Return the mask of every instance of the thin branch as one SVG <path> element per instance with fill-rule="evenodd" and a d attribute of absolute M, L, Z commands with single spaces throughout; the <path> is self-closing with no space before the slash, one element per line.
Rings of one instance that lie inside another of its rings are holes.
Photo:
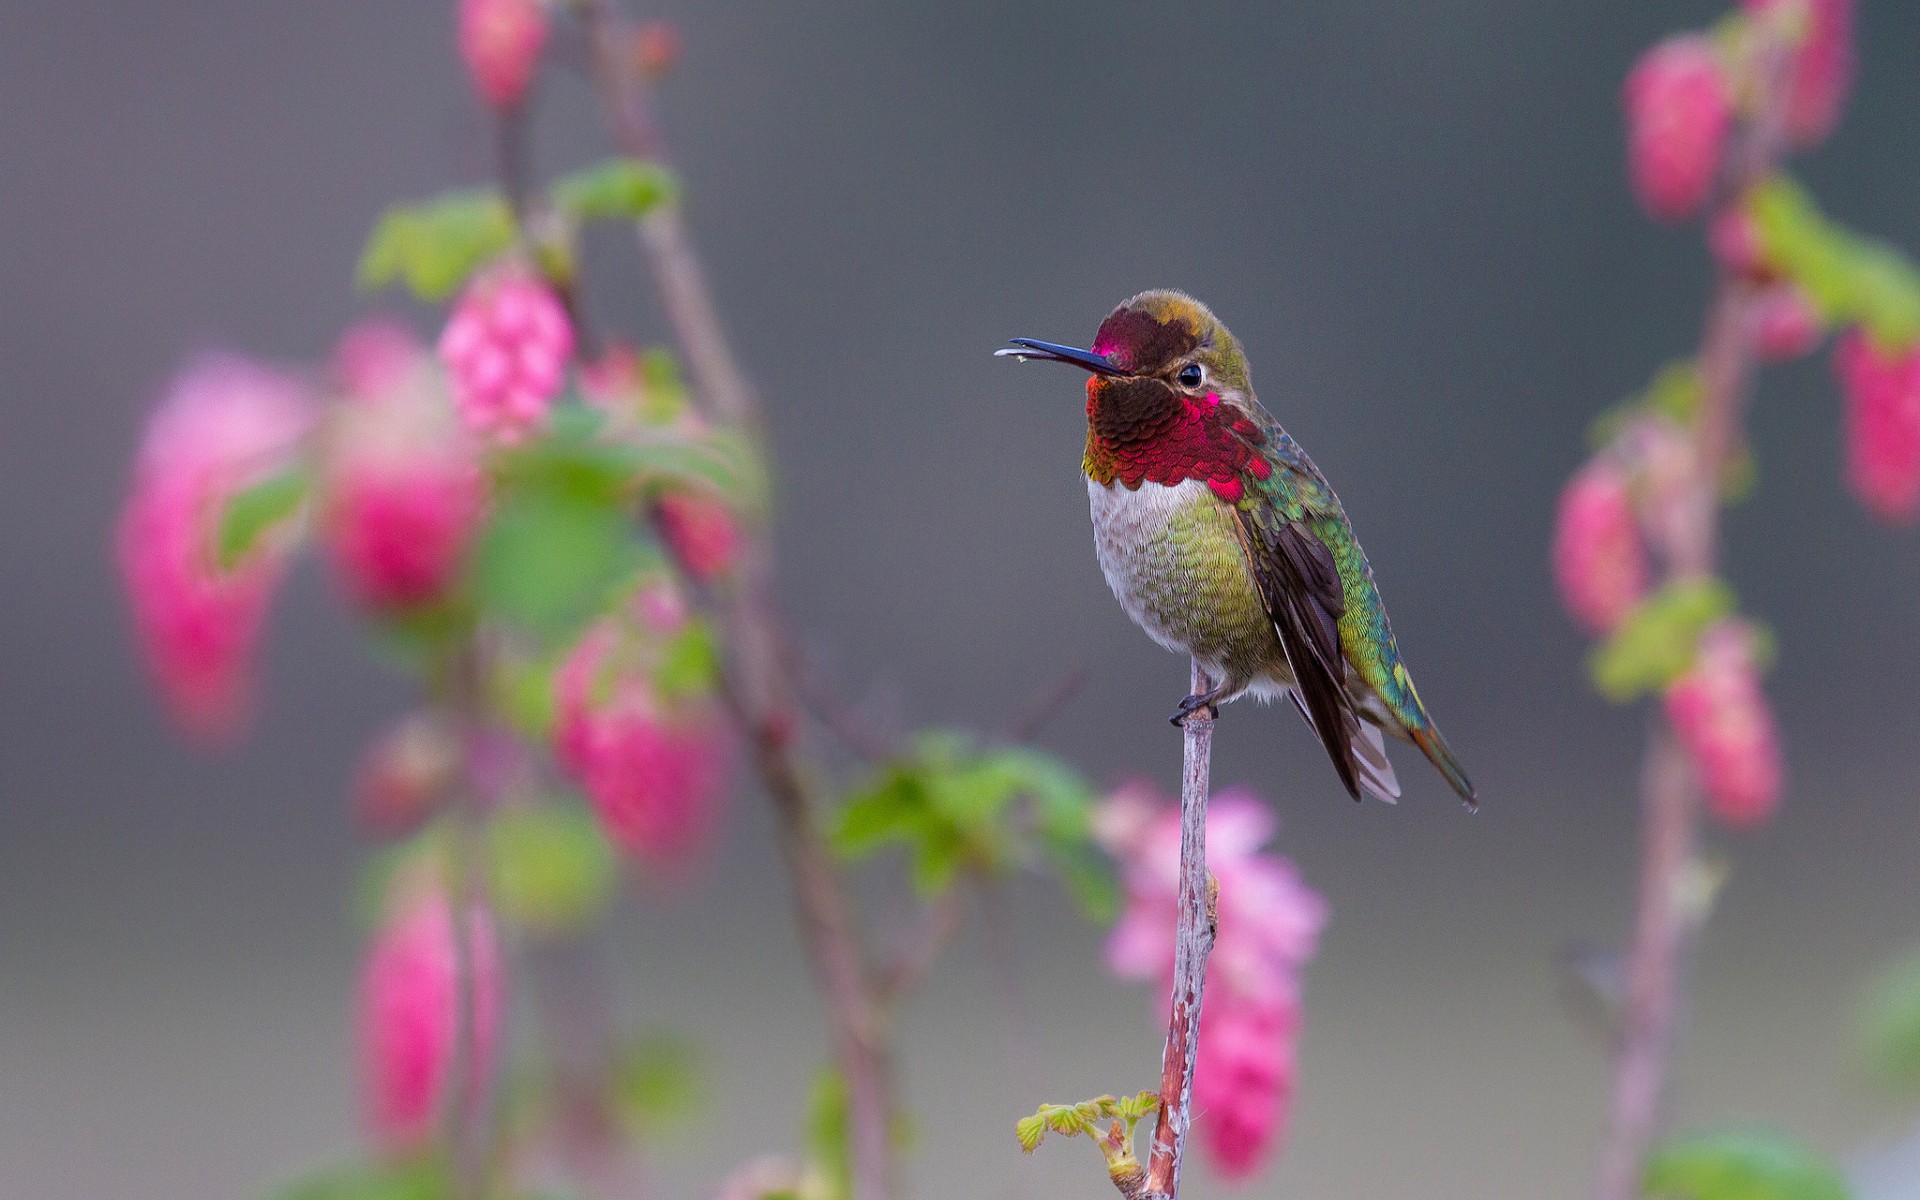
<path fill-rule="evenodd" d="M 1177 941 L 1168 1033 L 1164 1049 L 1160 1105 L 1149 1160 L 1146 1195 L 1174 1200 L 1177 1195 L 1181 1164 L 1192 1121 L 1192 1086 L 1198 1050 L 1206 967 L 1215 936 L 1215 899 L 1205 857 L 1206 812 L 1210 789 L 1210 757 L 1215 713 L 1204 706 L 1184 719 Z M 1198 696 L 1214 686 L 1196 660 L 1191 671 L 1192 692 Z"/>
<path fill-rule="evenodd" d="M 780 649 L 781 664 L 797 698 L 823 729 L 864 765 L 874 766 L 894 759 L 901 749 L 900 740 L 842 696 L 822 673 L 790 639 L 783 639 Z"/>
<path fill-rule="evenodd" d="M 481 1061 L 478 1025 L 479 968 L 474 955 L 477 916 L 485 904 L 480 825 L 487 801 L 474 765 L 488 724 L 484 684 L 485 654 L 476 634 L 449 661 L 444 686 L 446 706 L 458 732 L 462 768 L 451 811 L 450 859 L 447 879 L 454 987 L 453 1031 L 441 1111 L 454 1200 L 477 1200 L 484 1195 L 497 1129 L 490 1108 L 488 1064 Z"/>
<path fill-rule="evenodd" d="M 1701 806 L 1699 788 L 1683 748 L 1663 720 L 1658 719 L 1649 739 L 1642 784 L 1642 843 L 1639 888 L 1607 1131 L 1602 1144 L 1596 1178 L 1597 1200 L 1636 1200 L 1642 1168 L 1664 1121 L 1681 1004 L 1681 988 L 1699 919 L 1685 895 L 1696 860 Z M 1698 361 L 1702 394 L 1686 513 L 1666 552 L 1669 580 L 1708 578 L 1716 571 L 1723 482 L 1741 427 L 1757 361 L 1752 332 L 1756 285 L 1739 271 L 1723 266 L 1706 319 Z M 1736 203 L 1745 191 L 1774 173 L 1783 152 L 1783 133 L 1793 49 L 1776 22 L 1755 19 L 1756 110 L 1734 144 L 1724 190 Z"/>

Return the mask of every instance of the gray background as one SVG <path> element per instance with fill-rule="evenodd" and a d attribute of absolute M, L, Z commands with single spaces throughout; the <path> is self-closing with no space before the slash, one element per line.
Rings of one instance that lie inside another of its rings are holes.
<path fill-rule="evenodd" d="M 1295 719 L 1235 708 L 1221 731 L 1216 779 L 1255 782 L 1285 815 L 1282 843 L 1335 912 L 1313 970 L 1297 1118 L 1285 1160 L 1255 1190 L 1301 1196 L 1513 1198 L 1580 1195 L 1606 1084 L 1599 1054 L 1557 1007 L 1554 954 L 1570 935 L 1614 936 L 1627 914 L 1640 714 L 1605 707 L 1582 686 L 1582 642 L 1554 607 L 1545 561 L 1553 492 L 1580 457 L 1587 420 L 1693 341 L 1707 272 L 1696 238 L 1642 222 L 1621 180 L 1616 88 L 1639 46 L 1717 10 L 1703 3 L 1356 0 L 1340 5 L 662 5 L 687 32 L 687 62 L 665 101 L 698 229 L 739 348 L 770 401 L 783 474 L 782 589 L 799 623 L 850 680 L 898 692 L 910 720 L 993 727 L 1057 672 L 1084 666 L 1091 684 L 1044 736 L 1099 777 L 1174 780 L 1178 738 L 1163 722 L 1185 672 L 1126 623 L 1093 566 L 1077 464 L 1083 428 L 1077 379 L 987 357 L 1010 334 L 1084 340 L 1111 304 L 1143 286 L 1184 286 L 1211 302 L 1249 347 L 1262 397 L 1334 478 L 1373 557 L 1413 669 L 1486 799 L 1472 819 L 1415 763 L 1399 809 L 1347 804 Z M 310 564 L 276 608 L 258 734 L 230 760 L 197 759 L 168 738 L 131 656 L 105 545 L 142 412 L 184 349 L 215 342 L 310 360 L 362 306 L 347 282 L 363 234 L 384 203 L 484 175 L 485 138 L 450 49 L 450 4 L 6 1 L 0 16 L 0 636 L 0 1196 L 237 1198 L 354 1140 L 348 1015 L 356 948 L 343 896 L 359 853 L 338 801 L 351 754 L 407 693 L 366 659 Z M 1837 1149 L 1901 1125 L 1843 1066 L 1843 1011 L 1861 974 L 1917 934 L 1915 539 L 1873 527 L 1838 485 L 1837 401 L 1821 362 L 1769 374 L 1755 416 L 1762 491 L 1729 519 L 1730 566 L 1746 604 L 1780 632 L 1775 695 L 1794 773 L 1788 807 L 1767 831 L 1727 844 L 1738 865 L 1702 958 L 1679 1109 L 1685 1121 L 1767 1120 Z M 922 1130 L 915 1180 L 928 1196 L 1109 1195 L 1091 1149 L 1067 1144 L 1022 1161 L 1009 1127 L 1035 1104 L 1146 1084 L 1159 1050 L 1145 994 L 1104 979 L 1097 937 L 1039 888 L 1016 896 L 1024 1032 L 1010 1032 L 977 929 L 909 1021 L 908 1084 Z M 699 1195 L 725 1163 L 787 1137 L 822 1046 L 759 809 L 743 797 L 722 873 L 681 902 L 634 904 L 623 921 L 635 1008 L 710 1038 L 717 1111 L 767 1132 L 740 1140 L 709 1125 L 664 1159 L 673 1195 Z M 1920 8 L 1867 0 L 1863 81 L 1840 137 L 1802 165 L 1834 212 L 1911 249 L 1920 247 Z M 601 309 L 637 331 L 659 327 L 631 244 L 609 235 L 592 261 Z M 563 169 L 599 154 L 579 85 L 558 81 L 542 118 L 542 168 Z"/>

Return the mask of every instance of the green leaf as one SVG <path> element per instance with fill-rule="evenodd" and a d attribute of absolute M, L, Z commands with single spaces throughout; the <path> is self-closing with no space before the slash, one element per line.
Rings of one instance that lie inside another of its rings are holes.
<path fill-rule="evenodd" d="M 889 841 L 913 836 L 925 819 L 924 783 L 914 772 L 900 767 L 887 772 L 867 788 L 850 796 L 841 809 L 829 833 L 830 843 L 838 854 L 851 860 L 863 857 Z"/>
<path fill-rule="evenodd" d="M 1610 700 L 1622 704 L 1646 693 L 1662 690 L 1692 665 L 1700 635 L 1711 625 L 1734 611 L 1734 596 L 1723 580 L 1676 581 L 1642 602 L 1612 636 L 1594 650 L 1589 666 L 1596 688 Z"/>
<path fill-rule="evenodd" d="M 552 184 L 551 195 L 554 207 L 580 221 L 642 218 L 660 205 L 671 201 L 676 194 L 677 184 L 671 172 L 658 164 L 626 158 L 613 158 L 566 175 Z"/>
<path fill-rule="evenodd" d="M 217 542 L 217 559 L 222 570 L 232 570 L 257 546 L 264 535 L 297 515 L 305 501 L 312 483 L 311 474 L 303 467 L 293 467 L 268 476 L 230 496 L 222 513 Z"/>
<path fill-rule="evenodd" d="M 608 505 L 563 492 L 536 490 L 510 493 L 494 510 L 480 539 L 473 563 L 473 593 L 486 612 L 534 632 L 557 638 L 572 632 L 604 606 L 614 585 L 633 571 L 642 557 L 622 512 Z"/>
<path fill-rule="evenodd" d="M 765 474 L 747 441 L 725 430 L 690 431 L 673 427 L 649 426 L 617 438 L 601 436 L 604 419 L 588 406 L 571 400 L 555 407 L 546 436 L 502 455 L 498 461 L 499 476 L 507 486 L 546 488 L 603 504 L 629 503 L 669 489 L 718 492 L 741 511 L 757 511 L 765 504 Z"/>
<path fill-rule="evenodd" d="M 807 1144 L 814 1163 L 824 1179 L 824 1200 L 845 1200 L 851 1189 L 851 1153 L 849 1139 L 848 1095 L 844 1077 L 831 1068 L 823 1068 L 816 1076 L 807 1107 Z"/>
<path fill-rule="evenodd" d="M 1867 990 L 1860 1004 L 1856 1038 L 1857 1051 L 1869 1077 L 1877 1084 L 1896 1094 L 1920 1093 L 1920 954 L 1886 968 Z"/>
<path fill-rule="evenodd" d="M 436 1156 L 399 1163 L 355 1163 L 321 1169 L 270 1192 L 270 1200 L 441 1200 L 452 1195 L 452 1180 L 443 1162 Z"/>
<path fill-rule="evenodd" d="M 1149 1114 L 1157 1112 L 1160 1105 L 1160 1098 L 1158 1093 L 1148 1090 L 1143 1090 L 1132 1096 L 1121 1098 L 1114 1107 L 1116 1115 L 1128 1121 L 1137 1121 Z"/>
<path fill-rule="evenodd" d="M 618 858 L 591 813 L 576 803 L 555 801 L 501 809 L 489 822 L 487 836 L 492 893 L 498 908 L 509 920 L 534 933 L 551 935 L 579 931 L 602 912 L 617 893 L 619 874 Z"/>
<path fill-rule="evenodd" d="M 719 678 L 720 660 L 712 629 L 704 620 L 693 620 L 665 646 L 654 676 L 655 687 L 664 698 L 671 699 L 692 697 L 711 693 Z"/>
<path fill-rule="evenodd" d="M 1734 1132 L 1688 1137 L 1658 1150 L 1649 1160 L 1642 1180 L 1648 1200 L 1849 1200 L 1849 1189 L 1841 1173 L 1827 1160 L 1788 1140 L 1767 1134 Z"/>
<path fill-rule="evenodd" d="M 1016 1136 L 1024 1152 L 1032 1154 L 1041 1143 L 1047 1131 L 1046 1119 L 1042 1115 L 1037 1114 L 1019 1120 L 1016 1124 Z"/>
<path fill-rule="evenodd" d="M 452 294 L 482 265 L 503 254 L 514 244 L 515 230 L 512 214 L 503 198 L 491 190 L 457 191 L 412 205 L 397 205 L 387 210 L 376 225 L 363 252 L 356 275 L 359 288 L 372 291 L 400 281 L 422 300 L 436 302 Z"/>
<path fill-rule="evenodd" d="M 1697 363 L 1691 358 L 1668 363 L 1655 376 L 1644 395 L 1643 402 L 1651 409 L 1666 416 L 1683 427 L 1692 425 L 1700 409 L 1704 391 Z"/>
<path fill-rule="evenodd" d="M 497 658 L 490 692 L 495 709 L 519 734 L 543 742 L 551 733 L 556 717 L 553 677 L 556 665 L 553 656 L 502 655 Z"/>
<path fill-rule="evenodd" d="M 696 1115 L 705 1098 L 701 1069 L 702 1057 L 697 1046 L 684 1037 L 668 1032 L 653 1031 L 642 1035 L 620 1051 L 613 1071 L 613 1099 L 617 1109 L 637 1135 L 648 1136 Z"/>
<path fill-rule="evenodd" d="M 1052 864 L 1075 899 L 1091 912 L 1108 913 L 1115 902 L 1109 874 L 1090 848 L 1093 790 L 1078 773 L 1057 758 L 1028 748 L 979 750 L 966 737 L 933 731 L 917 738 L 912 752 L 889 764 L 847 798 L 830 833 L 836 852 L 857 859 L 891 843 L 909 851 L 913 881 L 921 894 L 934 894 L 949 888 L 963 869 L 994 872 Z"/>
<path fill-rule="evenodd" d="M 1855 234 L 1827 218 L 1806 191 L 1791 179 L 1778 177 L 1750 192 L 1746 207 L 1757 228 L 1766 260 L 1799 285 L 1829 322 L 1861 324 L 1884 346 L 1901 346 L 1920 337 L 1920 273 L 1906 256 L 1884 243 Z"/>

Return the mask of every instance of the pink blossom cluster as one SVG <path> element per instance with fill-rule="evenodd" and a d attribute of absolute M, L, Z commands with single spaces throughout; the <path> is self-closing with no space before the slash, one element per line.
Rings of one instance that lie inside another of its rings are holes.
<path fill-rule="evenodd" d="M 1763 361 L 1777 363 L 1804 357 L 1818 346 L 1826 331 L 1824 322 L 1805 292 L 1798 285 L 1785 281 L 1776 281 L 1758 293 L 1753 300 L 1751 315 L 1753 341 L 1759 356 Z"/>
<path fill-rule="evenodd" d="M 1718 178 L 1734 111 L 1733 88 L 1714 42 L 1701 35 L 1681 35 L 1654 46 L 1638 62 L 1625 82 L 1622 98 L 1627 117 L 1630 178 L 1637 197 L 1649 214 L 1661 220 L 1676 221 L 1695 215 L 1706 202 Z"/>
<path fill-rule="evenodd" d="M 437 346 L 450 375 L 455 405 L 470 428 L 506 444 L 520 440 L 543 423 L 548 411 L 564 384 L 567 364 L 576 343 L 571 322 L 551 287 L 533 271 L 509 263 L 478 275 L 461 295 Z"/>
<path fill-rule="evenodd" d="M 364 751 L 356 769 L 352 792 L 352 808 L 362 827 L 375 836 L 398 838 L 418 829 L 445 800 L 461 769 L 461 741 L 447 719 L 433 712 L 418 712 L 403 718 L 379 733 Z"/>
<path fill-rule="evenodd" d="M 709 698 L 663 696 L 654 681 L 661 643 L 685 625 L 685 607 L 662 585 L 642 590 L 628 613 L 596 623 L 579 641 L 556 673 L 554 753 L 563 769 L 585 790 L 610 838 L 636 859 L 659 868 L 681 868 L 710 841 L 718 826 L 728 773 L 725 739 Z"/>
<path fill-rule="evenodd" d="M 235 356 L 217 354 L 192 363 L 177 378 L 147 425 L 131 488 L 117 523 L 117 557 L 147 668 L 180 728 L 208 745 L 224 742 L 239 734 L 251 705 L 253 664 L 270 597 L 282 575 L 291 546 L 288 538 L 270 532 L 229 569 L 219 563 L 218 539 L 227 504 L 236 493 L 287 466 L 312 421 L 308 390 L 297 379 Z"/>
<path fill-rule="evenodd" d="M 498 110 L 516 109 L 524 100 L 537 71 L 548 37 L 549 22 L 541 0 L 458 0 L 456 44 L 482 100 Z"/>
<path fill-rule="evenodd" d="M 1218 886 L 1218 926 L 1203 1005 L 1200 1047 L 1193 1087 L 1197 1127 L 1221 1176 L 1238 1181 L 1253 1173 L 1281 1142 L 1293 1091 L 1302 1012 L 1301 973 L 1314 954 L 1328 912 L 1323 898 L 1306 886 L 1286 858 L 1260 850 L 1276 832 L 1276 820 L 1249 790 L 1231 789 L 1212 796 L 1207 819 L 1207 861 Z M 1180 825 L 1178 806 L 1162 801 L 1145 787 L 1125 787 L 1105 802 L 1095 820 L 1099 838 L 1119 864 L 1127 905 L 1106 943 L 1109 966 L 1121 978 L 1150 981 L 1170 996 L 1176 935 Z"/>
<path fill-rule="evenodd" d="M 1617 628 L 1647 593 L 1650 567 L 1635 514 L 1628 474 L 1608 458 L 1598 458 L 1583 467 L 1568 483 L 1560 496 L 1553 549 L 1555 575 L 1564 604 L 1572 614 L 1596 634 L 1607 634 Z"/>
<path fill-rule="evenodd" d="M 657 517 L 663 535 L 675 558 L 691 577 L 701 582 L 711 582 L 727 574 L 737 560 L 742 548 L 742 536 L 731 509 L 716 497 L 692 492 L 669 492 L 661 497 L 657 505 Z"/>
<path fill-rule="evenodd" d="M 440 601 L 457 581 L 484 512 L 485 484 L 476 447 L 454 415 L 444 381 L 424 347 L 404 326 L 374 321 L 348 332 L 336 354 L 336 371 L 347 391 L 334 413 L 325 455 L 325 492 L 320 527 L 328 555 L 351 596 L 366 610 L 389 615 Z"/>
<path fill-rule="evenodd" d="M 464 1051 L 456 1046 L 460 1028 L 460 957 L 453 910 L 443 893 L 434 889 L 407 898 L 376 932 L 360 980 L 358 1025 L 365 1118 L 371 1135 L 391 1153 L 406 1153 L 429 1142 L 445 1105 L 456 1058 L 462 1060 L 463 1105 L 481 1105 L 494 1078 L 505 996 L 505 981 L 493 923 L 483 906 L 472 907 L 467 922 L 466 960 L 472 980 L 470 1039 Z"/>
<path fill-rule="evenodd" d="M 1754 826 L 1768 818 L 1779 804 L 1784 772 L 1774 719 L 1760 685 L 1753 630 L 1739 621 L 1725 621 L 1704 633 L 1693 666 L 1666 689 L 1666 713 L 1695 767 L 1711 811 L 1726 824 L 1739 828 Z"/>
<path fill-rule="evenodd" d="M 1803 149 L 1825 140 L 1838 124 L 1852 81 L 1854 61 L 1853 32 L 1853 0 L 1743 0 L 1743 8 L 1755 18 L 1787 19 L 1799 39 L 1794 53 L 1785 127 L 1790 142 Z"/>
<path fill-rule="evenodd" d="M 1879 347 L 1866 332 L 1855 329 L 1841 336 L 1834 351 L 1834 368 L 1845 398 L 1846 477 L 1852 490 L 1871 511 L 1888 523 L 1907 524 L 1920 517 L 1920 343 L 1890 350 Z"/>

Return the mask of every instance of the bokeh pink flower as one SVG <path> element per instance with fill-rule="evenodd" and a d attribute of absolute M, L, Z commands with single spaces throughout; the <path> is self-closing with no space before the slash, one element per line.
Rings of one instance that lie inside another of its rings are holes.
<path fill-rule="evenodd" d="M 717 498 L 688 492 L 669 492 L 660 498 L 657 509 L 661 530 L 676 559 L 693 579 L 711 583 L 731 570 L 742 548 L 742 537 L 732 511 Z"/>
<path fill-rule="evenodd" d="M 1785 131 L 1791 144 L 1804 149 L 1824 141 L 1836 129 L 1851 87 L 1854 68 L 1854 0 L 1743 0 L 1743 7 L 1753 16 L 1780 15 L 1799 25 L 1800 41 L 1794 53 Z M 1801 7 L 1798 15 L 1786 11 L 1795 5 Z"/>
<path fill-rule="evenodd" d="M 458 0 L 456 39 L 459 51 L 481 99 L 499 111 L 517 108 L 523 101 L 536 74 L 548 38 L 549 21 L 541 0 Z"/>
<path fill-rule="evenodd" d="M 439 353 L 450 374 L 455 405 L 470 429 L 505 443 L 518 441 L 543 424 L 550 407 L 564 385 L 567 364 L 576 343 L 571 322 L 550 286 L 530 270 L 508 263 L 479 275 L 464 290 L 439 340 Z"/>
<path fill-rule="evenodd" d="M 1563 602 L 1574 616 L 1596 634 L 1604 634 L 1616 629 L 1647 592 L 1649 568 L 1644 544 L 1636 521 L 1628 478 L 1623 470 L 1607 459 L 1597 459 L 1582 468 L 1569 482 L 1560 496 L 1553 549 L 1554 570 Z"/>
<path fill-rule="evenodd" d="M 1724 206 L 1713 216 L 1708 227 L 1708 246 L 1720 265 L 1728 271 L 1754 278 L 1764 277 L 1769 271 L 1759 230 L 1751 214 L 1743 204 L 1735 203 Z"/>
<path fill-rule="evenodd" d="M 1277 821 L 1249 790 L 1229 788 L 1213 795 L 1208 812 L 1208 865 L 1218 884 L 1218 929 L 1208 975 L 1194 1085 L 1197 1128 L 1220 1175 L 1229 1180 L 1244 1180 L 1269 1158 L 1283 1138 L 1293 1090 L 1302 1013 L 1301 973 L 1315 953 L 1328 910 L 1323 899 L 1303 883 L 1287 859 L 1261 850 L 1276 832 Z M 1096 816 L 1097 835 L 1119 864 L 1127 905 L 1106 943 L 1109 967 L 1122 978 L 1149 981 L 1170 996 L 1176 933 L 1180 828 L 1178 808 L 1136 785 L 1109 797 Z"/>
<path fill-rule="evenodd" d="M 716 833 L 721 816 L 728 773 L 726 744 L 719 718 L 706 697 L 663 698 L 653 679 L 654 648 L 668 630 L 638 628 L 641 622 L 666 620 L 684 622 L 684 609 L 673 613 L 643 596 L 635 603 L 640 622 L 606 619 L 590 628 L 566 658 L 555 677 L 556 718 L 553 749 L 561 766 L 587 793 L 608 836 L 635 859 L 674 875 L 682 873 Z"/>
<path fill-rule="evenodd" d="M 1776 726 L 1760 682 L 1753 630 L 1742 622 L 1730 619 L 1708 630 L 1702 637 L 1694 665 L 1666 689 L 1665 712 L 1688 754 L 1707 797 L 1709 810 L 1725 824 L 1738 828 L 1752 827 L 1768 818 L 1777 807 L 1783 784 L 1784 771 Z"/>
<path fill-rule="evenodd" d="M 461 770 L 460 739 L 448 720 L 435 712 L 424 711 L 410 714 L 377 733 L 364 750 L 356 768 L 351 795 L 354 816 L 367 833 L 386 838 L 399 838 L 416 830 L 444 803 Z"/>
<path fill-rule="evenodd" d="M 115 548 L 148 672 L 182 732 L 205 745 L 221 745 L 241 733 L 251 709 L 253 665 L 268 606 L 292 548 L 288 538 L 272 530 L 228 569 L 219 560 L 219 536 L 227 504 L 235 494 L 287 467 L 313 417 L 307 388 L 295 378 L 236 356 L 214 354 L 191 364 L 180 374 L 147 425 L 129 495 L 120 514 Z"/>
<path fill-rule="evenodd" d="M 1718 177 L 1733 113 L 1733 90 L 1713 43 L 1703 36 L 1687 35 L 1668 39 L 1647 51 L 1631 72 L 1623 88 L 1623 105 L 1627 117 L 1630 178 L 1638 200 L 1651 216 L 1670 222 L 1693 216 L 1704 205 Z"/>
<path fill-rule="evenodd" d="M 336 353 L 337 373 L 350 387 L 335 411 L 326 450 L 320 529 L 328 556 L 350 594 L 363 609 L 384 615 L 405 612 L 442 599 L 456 583 L 485 511 L 485 483 L 475 444 L 453 413 L 440 372 L 417 339 L 404 342 L 385 324 L 351 330 Z"/>
<path fill-rule="evenodd" d="M 1790 282 L 1780 282 L 1767 287 L 1755 296 L 1751 313 L 1755 346 L 1763 361 L 1778 363 L 1799 358 L 1813 351 L 1819 344 L 1826 330 L 1820 315 L 1803 290 Z"/>
<path fill-rule="evenodd" d="M 1920 343 L 1889 350 L 1877 346 L 1868 333 L 1857 329 L 1846 332 L 1837 342 L 1832 362 L 1845 399 L 1846 478 L 1850 487 L 1866 507 L 1887 523 L 1910 524 L 1920 515 Z"/>
<path fill-rule="evenodd" d="M 457 1053 L 456 1040 L 460 1032 L 460 960 L 453 908 L 438 890 L 409 897 L 375 934 L 360 979 L 358 1024 L 364 1115 L 370 1134 L 383 1149 L 398 1154 L 418 1149 L 431 1139 L 454 1082 L 450 1077 L 457 1057 L 462 1060 L 462 1105 L 483 1104 L 495 1073 L 505 997 L 505 981 L 493 923 L 485 909 L 476 905 L 469 911 L 466 959 L 472 979 L 469 1043 Z"/>

